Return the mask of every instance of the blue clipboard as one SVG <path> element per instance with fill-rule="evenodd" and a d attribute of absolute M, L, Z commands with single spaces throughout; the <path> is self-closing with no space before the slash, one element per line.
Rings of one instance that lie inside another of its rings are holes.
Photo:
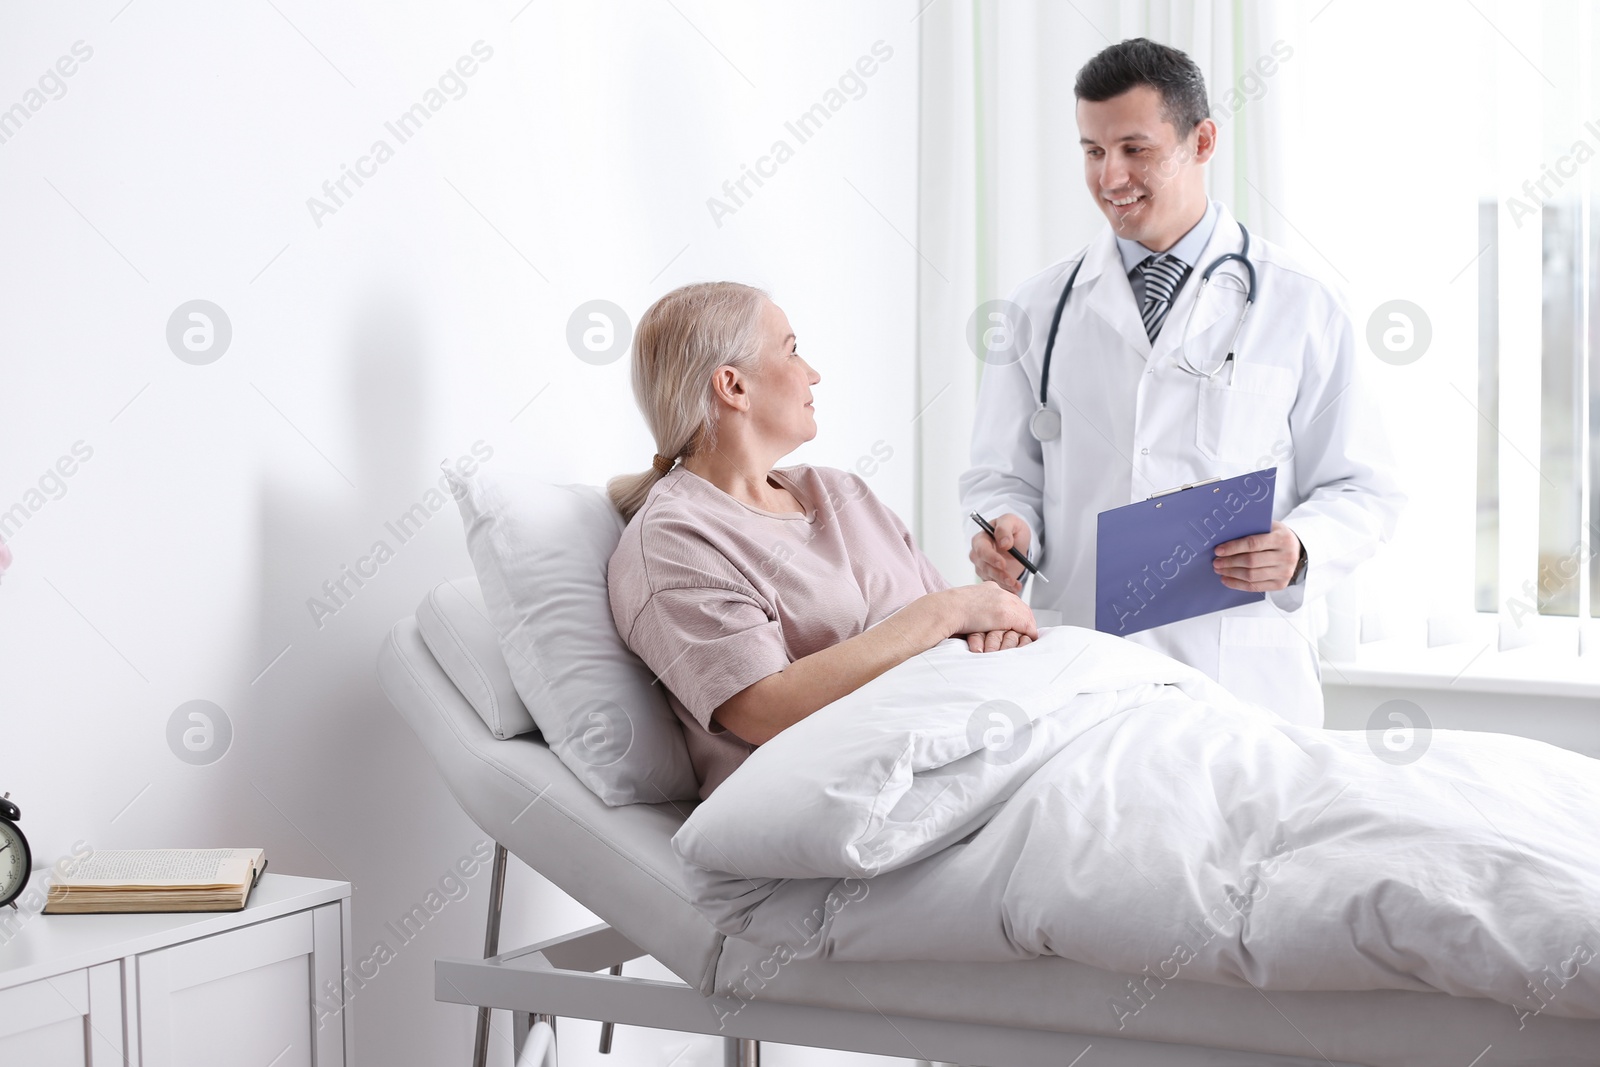
<path fill-rule="evenodd" d="M 1213 569 L 1213 546 L 1272 529 L 1276 467 L 1231 478 L 1168 490 L 1149 499 L 1102 512 L 1098 517 L 1095 610 L 1095 630 L 1123 637 L 1161 625 L 1263 600 L 1266 594 L 1228 589 Z"/>

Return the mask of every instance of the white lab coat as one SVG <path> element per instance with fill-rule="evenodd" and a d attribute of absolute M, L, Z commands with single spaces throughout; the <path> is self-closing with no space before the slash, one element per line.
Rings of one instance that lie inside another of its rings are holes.
<path fill-rule="evenodd" d="M 1210 382 L 1177 369 L 1175 355 L 1206 264 L 1241 247 L 1241 228 L 1223 206 L 1210 242 L 1178 294 L 1153 347 L 1148 340 L 1109 225 L 1087 248 L 1024 282 L 1011 298 L 1030 318 L 1032 339 L 1019 361 L 983 367 L 971 451 L 972 468 L 959 479 L 963 514 L 975 509 L 991 520 L 1008 512 L 1022 516 L 1034 533 L 1034 558 L 1050 583 L 1030 582 L 1033 608 L 1059 610 L 1064 623 L 1093 628 L 1097 514 L 1175 486 L 1277 466 L 1274 517 L 1294 530 L 1309 554 L 1305 580 L 1258 602 L 1150 629 L 1129 638 L 1194 666 L 1242 698 L 1270 708 L 1295 723 L 1322 726 L 1323 704 L 1316 642 L 1326 625 L 1323 595 L 1390 537 L 1403 500 L 1376 405 L 1361 382 L 1356 331 L 1338 296 L 1284 251 L 1251 233 L 1251 257 L 1258 273 L 1258 295 L 1238 343 L 1237 366 Z M 1188 344 L 1194 364 L 1206 370 L 1225 354 L 1243 297 L 1215 278 L 1195 313 Z M 1082 254 L 1084 261 L 1061 321 L 1049 379 L 1050 401 L 1063 420 L 1061 437 L 1041 444 L 1028 429 L 1038 403 L 1040 371 L 1050 320 L 1066 279 Z M 1243 277 L 1236 261 L 1218 270 Z"/>

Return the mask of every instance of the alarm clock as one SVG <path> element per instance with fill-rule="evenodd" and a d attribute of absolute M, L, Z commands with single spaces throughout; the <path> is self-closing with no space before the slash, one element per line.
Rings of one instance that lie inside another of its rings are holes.
<path fill-rule="evenodd" d="M 0 797 L 0 906 L 9 904 L 16 909 L 15 899 L 24 891 L 31 872 L 31 854 L 27 840 L 16 823 L 21 817 L 20 809 L 10 801 L 8 792 Z"/>

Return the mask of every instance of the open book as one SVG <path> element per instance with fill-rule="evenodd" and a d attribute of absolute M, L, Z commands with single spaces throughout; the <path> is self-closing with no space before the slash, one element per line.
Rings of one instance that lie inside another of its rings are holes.
<path fill-rule="evenodd" d="M 45 913 L 241 911 L 266 862 L 263 849 L 165 849 L 98 851 L 85 859 L 74 873 L 50 884 Z"/>

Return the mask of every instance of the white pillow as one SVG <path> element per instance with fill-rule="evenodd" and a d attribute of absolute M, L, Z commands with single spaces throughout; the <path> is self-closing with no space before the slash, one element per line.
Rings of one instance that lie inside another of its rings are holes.
<path fill-rule="evenodd" d="M 422 638 L 437 662 L 498 740 L 533 732 L 537 727 L 516 689 L 499 646 L 499 636 L 489 618 L 477 580 L 468 578 L 443 582 L 428 592 L 414 614 Z"/>
<path fill-rule="evenodd" d="M 622 643 L 611 614 L 606 578 L 607 565 L 625 524 L 602 490 L 586 485 L 554 486 L 529 476 L 479 468 L 470 475 L 444 465 L 464 521 L 469 552 L 513 682 L 549 747 L 603 802 L 612 805 L 698 799 L 698 787 L 680 725 L 647 666 Z"/>

